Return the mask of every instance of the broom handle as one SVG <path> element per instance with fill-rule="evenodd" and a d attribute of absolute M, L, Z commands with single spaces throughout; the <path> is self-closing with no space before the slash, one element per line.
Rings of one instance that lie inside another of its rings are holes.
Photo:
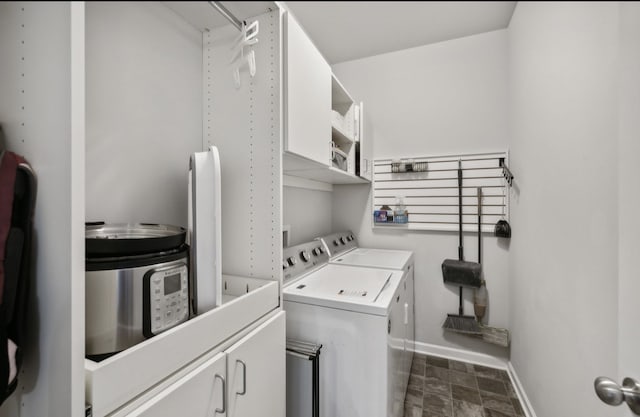
<path fill-rule="evenodd" d="M 482 207 L 482 188 L 478 186 L 477 191 L 477 197 L 478 203 L 477 201 L 478 219 L 478 263 L 481 264 L 482 262 L 482 242 L 481 229 Z"/>
<path fill-rule="evenodd" d="M 458 250 L 459 254 L 459 260 L 462 261 L 464 260 L 463 247 L 463 236 L 462 213 L 462 176 L 461 159 L 458 162 L 458 192 L 459 214 L 459 246 Z"/>

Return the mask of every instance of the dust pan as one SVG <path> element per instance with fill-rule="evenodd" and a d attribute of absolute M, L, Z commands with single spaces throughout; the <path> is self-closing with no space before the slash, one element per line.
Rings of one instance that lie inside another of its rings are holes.
<path fill-rule="evenodd" d="M 510 343 L 510 334 L 508 330 L 503 328 L 499 328 L 482 325 L 481 324 L 480 329 L 482 336 L 483 341 L 504 347 L 508 347 Z"/>
<path fill-rule="evenodd" d="M 459 211 L 458 216 L 459 241 L 458 252 L 458 260 L 452 259 L 445 259 L 442 264 L 443 282 L 451 284 L 458 284 L 459 286 L 474 287 L 476 288 L 481 286 L 481 278 L 482 268 L 480 263 L 465 261 L 464 257 L 462 219 L 462 174 L 461 161 L 458 161 L 458 207 Z"/>

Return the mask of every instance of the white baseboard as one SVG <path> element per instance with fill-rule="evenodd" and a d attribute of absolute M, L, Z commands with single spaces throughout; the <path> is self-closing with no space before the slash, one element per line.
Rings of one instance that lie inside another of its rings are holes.
<path fill-rule="evenodd" d="M 441 346 L 418 342 L 415 342 L 415 352 L 427 355 L 435 356 L 472 363 L 489 367 L 502 369 L 508 371 L 508 363 L 506 359 L 500 358 L 485 354 L 454 348 Z"/>
<path fill-rule="evenodd" d="M 422 354 L 456 360 L 504 370 L 508 373 L 513 386 L 517 393 L 526 417 L 537 417 L 526 394 L 514 368 L 511 362 L 505 359 L 485 354 L 459 349 L 423 343 L 419 342 L 415 342 L 415 352 Z"/>
<path fill-rule="evenodd" d="M 515 390 L 520 400 L 522 408 L 525 413 L 526 417 L 537 417 L 531 404 L 526 394 L 514 368 L 511 362 L 508 362 L 508 373 L 510 377 Z"/>

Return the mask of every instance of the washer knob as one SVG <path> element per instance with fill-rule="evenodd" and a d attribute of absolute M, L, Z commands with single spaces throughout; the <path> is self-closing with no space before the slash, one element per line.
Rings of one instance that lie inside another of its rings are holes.
<path fill-rule="evenodd" d="M 334 246 L 339 246 L 339 242 L 337 239 L 333 241 Z"/>
<path fill-rule="evenodd" d="M 304 262 L 308 262 L 310 260 L 310 256 L 308 252 L 305 250 L 301 252 L 300 253 L 300 257 Z"/>
<path fill-rule="evenodd" d="M 288 266 L 287 262 L 283 261 L 282 265 L 283 269 L 284 270 L 288 268 Z"/>
<path fill-rule="evenodd" d="M 312 254 L 317 257 L 317 256 L 321 255 L 320 254 L 319 248 L 320 250 L 319 246 L 318 248 L 314 248 L 312 251 Z"/>
<path fill-rule="evenodd" d="M 325 252 L 323 247 L 321 246 L 320 246 L 317 248 L 320 254 L 324 254 L 324 252 Z"/>
<path fill-rule="evenodd" d="M 346 242 L 345 237 L 341 237 L 340 239 L 340 243 L 343 245 L 345 245 Z"/>
<path fill-rule="evenodd" d="M 294 266 L 296 264 L 296 260 L 295 257 L 292 256 L 287 259 L 287 262 L 289 266 Z"/>

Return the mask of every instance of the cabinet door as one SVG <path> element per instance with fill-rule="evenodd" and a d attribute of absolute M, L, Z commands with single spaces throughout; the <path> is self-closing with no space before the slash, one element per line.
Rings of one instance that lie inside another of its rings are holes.
<path fill-rule="evenodd" d="M 364 109 L 364 105 L 361 101 L 358 106 L 358 127 L 359 149 L 359 156 L 360 160 L 359 163 L 360 169 L 359 176 L 368 180 L 371 181 L 373 176 L 373 170 L 374 170 L 372 158 L 373 153 L 371 144 L 370 127 L 370 121 L 365 118 Z"/>
<path fill-rule="evenodd" d="M 285 417 L 286 379 L 285 312 L 281 312 L 265 323 L 227 350 L 227 361 L 229 381 L 228 394 L 228 417 L 254 417 L 258 416 Z"/>
<path fill-rule="evenodd" d="M 179 416 L 202 417 L 226 417 L 226 392 L 226 357 L 225 353 L 220 353 L 191 372 L 134 411 L 128 416 L 143 417 L 172 417 Z"/>
<path fill-rule="evenodd" d="M 285 150 L 289 152 L 312 160 L 328 166 L 331 162 L 331 70 L 329 65 L 296 21 L 287 13 L 285 17 L 285 84 L 286 88 L 285 115 L 286 125 Z"/>

